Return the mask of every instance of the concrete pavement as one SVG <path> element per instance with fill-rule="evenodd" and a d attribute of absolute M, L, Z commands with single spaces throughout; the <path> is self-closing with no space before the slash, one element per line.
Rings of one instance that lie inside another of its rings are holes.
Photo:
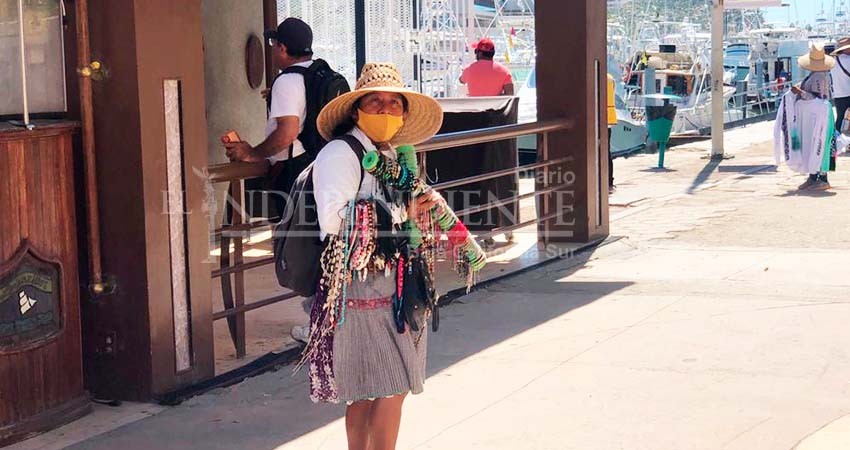
<path fill-rule="evenodd" d="M 560 449 L 605 450 L 788 449 L 813 450 L 850 448 L 850 420 L 840 420 L 850 412 L 850 311 L 850 235 L 850 158 L 840 158 L 839 173 L 831 175 L 835 191 L 805 196 L 792 190 L 802 178 L 772 166 L 770 123 L 728 132 L 729 148 L 737 158 L 716 164 L 700 158 L 706 149 L 698 144 L 672 151 L 667 156 L 669 171 L 651 170 L 654 154 L 616 161 L 618 192 L 612 199 L 612 235 L 619 237 L 589 253 L 490 285 L 443 309 L 441 328 L 429 341 L 429 375 L 424 394 L 407 399 L 398 449 Z M 305 376 L 284 368 L 190 400 L 186 403 L 72 446 L 76 449 L 345 449 L 343 406 L 312 405 L 307 398 Z"/>

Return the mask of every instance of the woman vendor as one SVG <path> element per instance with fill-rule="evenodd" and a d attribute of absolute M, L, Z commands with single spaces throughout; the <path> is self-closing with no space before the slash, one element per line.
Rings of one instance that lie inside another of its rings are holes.
<path fill-rule="evenodd" d="M 442 109 L 436 100 L 405 88 L 401 76 L 391 63 L 372 63 L 365 66 L 354 90 L 331 101 L 318 116 L 317 129 L 329 142 L 317 156 L 312 173 L 321 237 L 327 245 L 321 257 L 322 275 L 311 313 L 311 334 L 303 362 L 309 364 L 311 397 L 314 401 L 347 402 L 346 427 L 349 449 L 394 449 L 398 433 L 404 396 L 423 392 L 427 337 L 427 316 L 410 314 L 411 278 L 420 273 L 424 286 L 433 274 L 433 253 L 440 230 L 445 231 L 456 256 L 456 269 L 469 276 L 484 265 L 485 256 L 439 195 L 418 178 L 412 145 L 429 140 L 442 124 Z"/>

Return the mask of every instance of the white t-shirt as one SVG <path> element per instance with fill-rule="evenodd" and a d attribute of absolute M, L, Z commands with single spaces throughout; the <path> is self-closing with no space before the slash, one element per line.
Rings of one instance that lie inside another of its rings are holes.
<path fill-rule="evenodd" d="M 295 116 L 299 118 L 299 133 L 303 131 L 306 114 L 306 91 L 303 75 L 295 73 L 281 74 L 274 83 L 270 94 L 272 100 L 266 130 L 266 138 L 277 129 L 277 118 L 289 116 Z M 288 159 L 290 150 L 287 148 L 268 158 L 272 163 Z M 293 143 L 293 157 L 297 157 L 304 153 L 305 149 L 297 138 Z M 295 64 L 294 66 L 309 67 L 314 61 L 308 61 Z"/>
<path fill-rule="evenodd" d="M 831 71 L 832 85 L 834 98 L 839 98 L 850 97 L 850 77 L 842 69 L 837 62 Z M 850 73 L 850 55 L 842 54 L 837 56 L 837 61 L 840 61 L 844 68 Z"/>

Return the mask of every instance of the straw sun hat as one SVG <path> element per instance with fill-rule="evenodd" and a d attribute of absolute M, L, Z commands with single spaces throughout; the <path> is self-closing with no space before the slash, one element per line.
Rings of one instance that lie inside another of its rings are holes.
<path fill-rule="evenodd" d="M 830 56 L 826 55 L 823 45 L 812 45 L 808 54 L 798 58 L 798 64 L 805 69 L 814 72 L 830 71 L 835 65 L 835 60 Z"/>
<path fill-rule="evenodd" d="M 394 145 L 417 144 L 425 141 L 435 135 L 441 126 L 443 118 L 442 108 L 435 99 L 406 88 L 400 74 L 392 63 L 368 63 L 363 68 L 361 75 L 356 84 L 355 90 L 344 94 L 334 99 L 325 106 L 319 114 L 317 120 L 317 129 L 324 139 L 331 140 L 335 127 L 350 117 L 353 106 L 358 99 L 372 92 L 383 92 L 398 93 L 404 96 L 408 104 L 408 111 L 403 126 L 390 142 Z"/>
<path fill-rule="evenodd" d="M 837 48 L 831 53 L 832 56 L 836 56 L 849 49 L 850 49 L 850 37 L 845 37 L 838 40 L 837 44 Z"/>

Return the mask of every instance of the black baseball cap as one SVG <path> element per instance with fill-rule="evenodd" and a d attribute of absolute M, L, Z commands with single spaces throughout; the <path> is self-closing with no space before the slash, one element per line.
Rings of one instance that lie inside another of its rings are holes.
<path fill-rule="evenodd" d="M 287 52 L 295 56 L 304 55 L 311 55 L 313 52 L 312 48 L 313 34 L 310 26 L 301 20 L 293 17 L 289 17 L 279 24 L 276 30 L 268 30 L 264 32 L 265 39 L 273 39 L 281 43 L 287 48 Z"/>

